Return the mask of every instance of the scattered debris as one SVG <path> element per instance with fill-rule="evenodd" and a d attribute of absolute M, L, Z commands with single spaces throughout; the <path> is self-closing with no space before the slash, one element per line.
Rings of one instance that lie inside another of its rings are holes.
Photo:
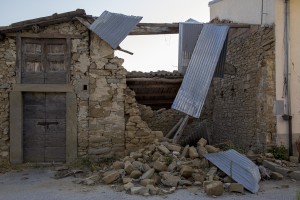
<path fill-rule="evenodd" d="M 219 168 L 229 176 L 236 181 L 241 184 L 247 189 L 253 193 L 254 193 L 258 192 L 259 188 L 258 184 L 261 178 L 259 170 L 257 166 L 250 160 L 245 156 L 232 149 L 224 152 L 212 153 L 204 154 L 205 159 L 206 158 Z M 207 144 L 205 147 L 208 146 Z"/>
<path fill-rule="evenodd" d="M 207 195 L 212 196 L 220 196 L 226 191 L 244 194 L 246 189 L 252 192 L 258 191 L 258 184 L 261 175 L 263 180 L 268 179 L 280 180 L 285 177 L 282 174 L 284 169 L 291 172 L 281 165 L 292 166 L 294 165 L 286 161 L 276 162 L 282 165 L 276 164 L 274 159 L 270 153 L 268 156 L 262 155 L 256 155 L 252 152 L 249 156 L 251 160 L 233 150 L 222 152 L 216 146 L 208 145 L 206 140 L 202 138 L 198 141 L 196 147 L 187 145 L 183 147 L 177 144 L 172 143 L 172 139 L 163 138 L 159 141 L 157 138 L 154 142 L 135 152 L 131 152 L 130 155 L 116 161 L 87 174 L 85 178 L 74 181 L 79 184 L 90 185 L 94 185 L 102 183 L 106 184 L 110 184 L 119 191 L 124 191 L 128 193 L 145 196 L 154 195 L 166 195 L 174 192 L 176 189 L 194 187 L 202 187 Z M 56 177 L 62 178 L 82 172 L 79 170 L 71 170 L 67 167 L 56 168 L 57 172 Z M 290 173 L 286 173 L 286 176 L 291 176 L 296 180 L 300 174 L 296 171 Z M 280 166 L 282 173 L 276 171 L 271 169 L 279 169 Z M 229 164 L 220 163 L 222 160 Z M 207 153 L 209 152 L 218 152 L 216 153 Z M 240 181 L 242 177 L 243 181 Z"/>
<path fill-rule="evenodd" d="M 70 176 L 74 176 L 79 173 L 83 173 L 83 171 L 81 170 L 76 170 L 78 169 L 72 170 L 68 169 L 70 168 L 64 167 L 60 167 L 62 168 L 58 168 L 56 169 L 57 173 L 54 176 L 55 179 L 59 179 L 64 178 Z"/>

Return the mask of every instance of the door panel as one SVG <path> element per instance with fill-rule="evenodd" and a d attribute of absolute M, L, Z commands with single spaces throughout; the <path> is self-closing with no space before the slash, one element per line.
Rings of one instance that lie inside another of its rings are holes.
<path fill-rule="evenodd" d="M 66 100 L 65 93 L 23 93 L 23 133 L 24 161 L 27 162 L 64 162 L 66 153 Z"/>
<path fill-rule="evenodd" d="M 67 65 L 69 58 L 67 48 L 67 44 L 65 39 L 31 39 L 26 38 L 22 39 L 21 62 L 21 83 L 29 83 L 38 84 L 36 83 L 45 84 L 64 84 L 68 82 L 67 69 Z"/>

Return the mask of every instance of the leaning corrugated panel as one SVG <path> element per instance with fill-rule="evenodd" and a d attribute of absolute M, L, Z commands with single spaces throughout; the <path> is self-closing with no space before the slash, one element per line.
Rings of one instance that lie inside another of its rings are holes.
<path fill-rule="evenodd" d="M 178 69 L 180 73 L 185 74 L 187 68 L 193 53 L 196 44 L 201 31 L 203 27 L 203 24 L 191 19 L 190 19 L 185 22 L 181 23 L 179 23 L 179 38 L 178 65 Z"/>
<path fill-rule="evenodd" d="M 253 193 L 254 193 L 258 192 L 259 188 L 259 184 L 258 184 L 261 178 L 259 170 L 257 166 L 249 159 L 245 156 L 241 154 L 236 151 L 231 149 L 227 151 L 223 152 L 204 154 L 203 156 L 211 162 L 230 177 L 237 182 L 241 184 L 247 189 Z"/>
<path fill-rule="evenodd" d="M 142 17 L 138 16 L 129 16 L 121 14 L 108 12 L 109 11 L 105 11 L 90 25 L 90 30 L 97 34 L 100 38 L 107 42 L 114 49 L 116 49 L 119 45 L 127 36 L 134 27 L 141 21 Z"/>
<path fill-rule="evenodd" d="M 204 24 L 203 28 L 197 42 L 194 50 L 181 86 L 177 95 L 173 103 L 172 108 L 178 110 L 187 114 L 194 117 L 199 118 L 211 82 L 222 50 L 227 37 L 229 26 L 224 26 L 208 24 Z"/>

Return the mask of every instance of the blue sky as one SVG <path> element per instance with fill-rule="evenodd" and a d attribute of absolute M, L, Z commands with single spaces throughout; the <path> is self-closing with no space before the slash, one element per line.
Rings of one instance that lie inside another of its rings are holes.
<path fill-rule="evenodd" d="M 181 22 L 191 18 L 201 22 L 209 22 L 209 11 L 208 4 L 209 0 L 134 0 L 46 0 L 11 0 L 9 1 L 2 1 L 0 12 L 0 26 L 4 26 L 16 22 L 24 20 L 47 16 L 56 13 L 68 12 L 80 8 L 85 9 L 86 13 L 94 16 L 98 16 L 105 10 L 130 15 L 144 16 L 141 22 L 156 23 L 166 23 Z M 125 59 L 124 65 L 126 69 L 130 71 L 134 70 L 139 71 L 150 71 L 165 70 L 170 71 L 177 70 L 178 46 L 178 34 L 173 35 L 139 36 L 129 36 L 121 43 L 121 47 L 134 53 L 133 56 L 118 51 L 116 55 Z"/>

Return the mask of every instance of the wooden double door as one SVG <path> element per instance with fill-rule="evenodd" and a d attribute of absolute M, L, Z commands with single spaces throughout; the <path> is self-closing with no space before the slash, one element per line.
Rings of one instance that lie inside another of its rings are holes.
<path fill-rule="evenodd" d="M 66 93 L 53 93 L 25 92 L 23 95 L 23 158 L 24 162 L 65 162 L 66 158 Z"/>

